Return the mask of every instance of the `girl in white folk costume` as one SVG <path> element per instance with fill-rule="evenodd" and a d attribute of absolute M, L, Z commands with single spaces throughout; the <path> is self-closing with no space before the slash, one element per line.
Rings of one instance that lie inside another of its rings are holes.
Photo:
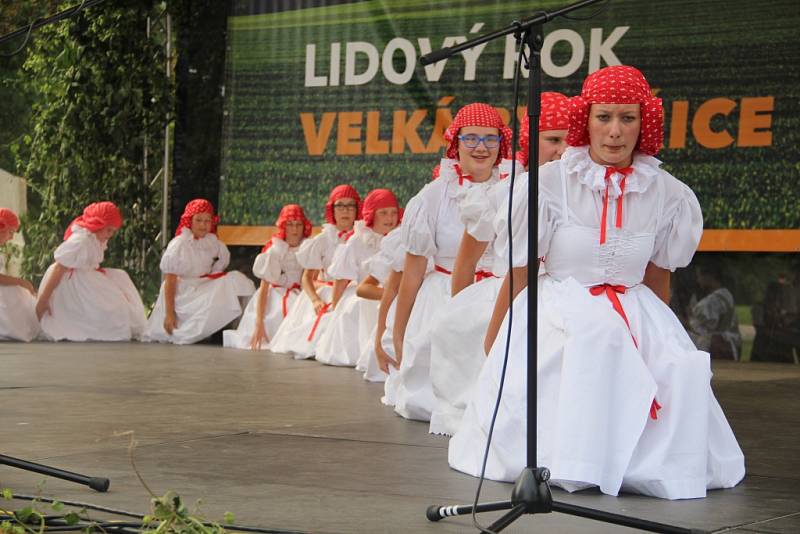
<path fill-rule="evenodd" d="M 223 346 L 233 348 L 259 350 L 267 350 L 272 339 L 300 293 L 301 288 L 300 283 L 303 270 L 296 258 L 296 253 L 302 241 L 310 236 L 312 231 L 312 224 L 306 217 L 302 207 L 296 204 L 290 204 L 283 207 L 276 222 L 277 230 L 256 258 L 253 267 L 253 272 L 261 281 L 259 288 L 250 300 L 236 330 L 227 330 L 223 332 Z"/>
<path fill-rule="evenodd" d="M 744 477 L 744 457 L 711 389 L 709 355 L 696 349 L 668 305 L 670 271 L 689 264 L 702 234 L 702 215 L 696 197 L 687 186 L 659 167 L 662 163 L 653 157 L 663 144 L 663 114 L 661 100 L 653 97 L 643 74 L 629 66 L 614 66 L 599 70 L 585 79 L 581 96 L 571 99 L 569 147 L 560 160 L 541 167 L 538 206 L 538 253 L 545 258 L 546 274 L 538 278 L 538 465 L 550 468 L 551 482 L 571 491 L 595 485 L 610 496 L 624 490 L 669 499 L 705 497 L 707 489 L 733 487 Z M 508 276 L 517 292 L 506 379 L 485 473 L 490 479 L 512 481 L 526 465 L 526 396 L 527 220 L 527 174 L 515 183 L 511 236 L 507 235 L 507 210 L 500 210 L 496 222 L 501 250 L 508 254 L 508 242 L 513 242 L 513 270 Z M 502 368 L 507 335 L 508 285 L 503 283 L 487 335 L 489 344 L 497 336 L 460 426 L 448 445 L 450 466 L 475 476 L 479 475 Z"/>
<path fill-rule="evenodd" d="M 5 274 L 6 257 L 0 253 L 0 340 L 9 340 L 29 342 L 35 338 L 40 330 L 39 321 L 36 315 L 36 293 L 32 284 L 26 280 Z M 18 217 L 12 210 L 5 208 L 0 208 L 0 246 L 10 241 L 20 225 Z"/>
<path fill-rule="evenodd" d="M 366 339 L 362 338 L 361 354 L 356 365 L 356 370 L 364 373 L 363 378 L 371 382 L 384 382 L 389 374 L 389 361 L 395 362 L 393 358 L 388 356 L 381 343 L 387 328 L 387 315 L 397 293 L 405 255 L 402 245 L 402 236 L 399 228 L 395 228 L 381 240 L 379 252 L 369 259 L 366 266 L 367 274 L 355 290 L 358 297 L 374 302 L 375 316 L 371 331 Z"/>
<path fill-rule="evenodd" d="M 508 181 L 504 180 L 494 185 L 488 193 L 474 188 L 467 190 L 459 199 L 461 221 L 465 226 L 452 276 L 452 298 L 447 304 L 447 314 L 438 317 L 431 330 L 431 378 L 436 404 L 431 417 L 430 433 L 452 435 L 457 429 L 486 356 L 483 344 L 486 332 L 503 278 L 507 270 L 507 262 L 494 248 L 495 233 L 493 223 L 497 212 L 505 207 L 508 194 Z M 567 97 L 559 93 L 545 92 L 541 98 L 541 113 L 539 121 L 539 162 L 543 163 L 559 159 L 566 147 L 569 110 Z M 514 170 L 519 173 L 526 167 L 529 143 L 527 114 L 521 126 L 519 158 Z M 511 164 L 505 161 L 501 165 L 501 169 Z M 487 255 L 492 259 L 488 262 L 484 261 Z M 491 265 L 488 269 L 480 263 Z"/>
<path fill-rule="evenodd" d="M 408 204 L 402 229 L 406 258 L 398 295 L 393 328 L 393 341 L 397 360 L 400 366 L 394 397 L 396 413 L 406 418 L 429 421 L 435 404 L 429 373 L 430 357 L 431 326 L 435 319 L 447 312 L 445 305 L 451 292 L 450 276 L 464 228 L 459 218 L 458 202 L 459 192 L 470 187 L 485 190 L 500 179 L 499 163 L 509 152 L 511 134 L 496 110 L 487 104 L 475 103 L 462 108 L 446 131 L 444 136 L 448 146 L 445 159 L 440 162 L 439 177 L 426 185 Z M 429 258 L 434 260 L 434 270 L 426 275 L 426 269 Z"/>
<path fill-rule="evenodd" d="M 36 310 L 41 322 L 42 336 L 46 340 L 93 341 L 126 341 L 140 338 L 146 326 L 146 316 L 139 293 L 124 270 L 101 267 L 108 241 L 121 226 L 123 219 L 117 207 L 111 202 L 96 202 L 86 207 L 81 215 L 70 224 L 64 235 L 64 242 L 57 247 L 54 253 L 55 262 L 47 270 L 40 285 Z"/>
<path fill-rule="evenodd" d="M 323 225 L 321 234 L 305 241 L 300 247 L 296 255 L 298 261 L 304 270 L 301 283 L 303 292 L 289 311 L 270 344 L 270 351 L 280 353 L 292 353 L 296 359 L 307 359 L 315 356 L 318 341 L 329 323 L 333 282 L 327 273 L 337 247 L 345 241 L 348 233 L 352 232 L 355 221 L 360 219 L 361 200 L 356 190 L 348 185 L 339 185 L 332 190 L 325 207 L 325 216 L 327 223 Z"/>
<path fill-rule="evenodd" d="M 368 261 L 378 253 L 382 238 L 400 223 L 401 211 L 395 195 L 388 189 L 375 189 L 365 197 L 362 208 L 362 220 L 355 223 L 353 233 L 347 237 L 346 243 L 337 248 L 327 274 L 334 281 L 331 318 L 317 345 L 316 359 L 323 364 L 356 367 L 364 347 L 369 345 L 370 336 L 377 321 L 378 303 L 360 298 L 356 294 L 356 284 L 368 275 Z"/>
<path fill-rule="evenodd" d="M 204 199 L 194 199 L 187 204 L 174 237 L 170 242 L 162 257 L 160 266 L 164 276 L 157 301 L 149 319 L 146 337 L 149 341 L 179 344 L 192 344 L 207 338 L 241 315 L 242 311 L 240 297 L 249 297 L 255 290 L 254 283 L 239 271 L 224 272 L 230 260 L 230 254 L 225 244 L 218 240 L 215 232 L 218 219 L 210 202 Z"/>

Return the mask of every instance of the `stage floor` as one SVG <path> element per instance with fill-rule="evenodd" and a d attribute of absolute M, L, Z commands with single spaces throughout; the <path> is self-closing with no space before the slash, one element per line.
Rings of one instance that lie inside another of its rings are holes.
<path fill-rule="evenodd" d="M 475 532 L 468 516 L 429 524 L 423 513 L 429 504 L 472 503 L 477 480 L 448 469 L 446 438 L 428 435 L 427 424 L 403 420 L 379 402 L 383 385 L 365 383 L 358 372 L 266 353 L 230 350 L 208 345 L 182 347 L 140 344 L 0 343 L 0 453 L 112 480 L 110 491 L 104 495 L 73 483 L 49 478 L 41 494 L 144 513 L 149 512 L 149 497 L 135 476 L 128 453 L 129 430 L 136 438 L 135 463 L 148 485 L 159 495 L 173 489 L 189 504 L 201 498 L 203 514 L 220 521 L 226 511 L 232 512 L 238 525 L 326 533 L 432 532 L 437 533 Z M 745 452 L 748 474 L 744 482 L 734 489 L 711 492 L 706 499 L 672 502 L 637 496 L 607 497 L 593 490 L 572 494 L 554 489 L 555 500 L 712 532 L 800 532 L 800 368 L 788 365 L 715 363 L 714 389 Z M 603 533 L 632 530 L 560 514 L 523 518 L 505 532 Z M 20 494 L 35 494 L 43 476 L 0 465 L 0 485 Z M 510 485 L 486 482 L 481 501 L 503 500 L 510 495 Z M 498 513 L 479 516 L 487 525 Z"/>

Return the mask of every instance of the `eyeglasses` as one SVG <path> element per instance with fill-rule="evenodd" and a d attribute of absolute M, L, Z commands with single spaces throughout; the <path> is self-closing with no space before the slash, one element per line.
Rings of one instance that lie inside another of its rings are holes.
<path fill-rule="evenodd" d="M 357 208 L 357 204 L 346 204 L 334 203 L 333 205 L 334 209 L 345 210 L 356 210 Z"/>
<path fill-rule="evenodd" d="M 498 147 L 501 140 L 501 136 L 492 134 L 484 136 L 480 136 L 476 134 L 468 134 L 464 135 L 459 135 L 458 137 L 465 147 L 470 149 L 474 149 L 482 142 L 487 149 L 493 149 Z"/>

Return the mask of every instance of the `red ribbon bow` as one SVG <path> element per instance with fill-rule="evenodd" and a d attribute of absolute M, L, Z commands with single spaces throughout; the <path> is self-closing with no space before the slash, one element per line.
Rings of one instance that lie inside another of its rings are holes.
<path fill-rule="evenodd" d="M 352 235 L 354 234 L 354 230 L 342 230 L 337 233 L 337 237 L 341 240 L 343 237 L 345 242 L 347 242 Z"/>
<path fill-rule="evenodd" d="M 472 176 L 467 174 L 463 174 L 461 168 L 459 164 L 455 164 L 454 167 L 459 179 L 459 186 L 462 186 L 465 179 L 466 180 L 472 182 L 473 180 Z"/>
<path fill-rule="evenodd" d="M 607 212 L 608 206 L 609 188 L 611 184 L 611 178 L 616 172 L 624 176 L 619 184 L 620 188 L 620 194 L 617 200 L 617 205 L 616 220 L 615 225 L 617 229 L 622 227 L 623 200 L 625 185 L 627 177 L 634 171 L 633 167 L 620 168 L 612 167 L 606 167 L 605 177 L 604 178 L 606 185 L 604 200 L 600 226 L 600 245 L 604 244 L 606 240 Z"/>
<path fill-rule="evenodd" d="M 625 294 L 627 287 L 620 285 L 600 284 L 589 288 L 590 293 L 595 296 L 605 293 L 609 301 L 611 302 L 614 309 L 622 318 L 627 326 L 635 347 L 638 349 L 638 344 L 631 330 L 630 323 L 619 299 L 617 294 Z M 661 406 L 654 397 L 651 405 L 649 414 L 652 420 L 657 420 L 657 413 Z"/>

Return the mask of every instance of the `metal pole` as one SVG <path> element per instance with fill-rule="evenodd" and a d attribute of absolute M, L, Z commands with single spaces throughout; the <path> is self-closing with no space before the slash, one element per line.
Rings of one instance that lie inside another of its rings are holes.
<path fill-rule="evenodd" d="M 169 212 L 169 185 L 171 173 L 170 172 L 170 125 L 168 120 L 165 129 L 164 154 L 164 161 L 162 177 L 162 214 L 161 237 L 161 243 L 162 249 L 166 248 L 168 242 Z M 168 13 L 166 16 L 166 58 L 165 73 L 168 80 L 171 78 L 171 56 L 172 52 L 171 41 L 171 17 Z"/>

